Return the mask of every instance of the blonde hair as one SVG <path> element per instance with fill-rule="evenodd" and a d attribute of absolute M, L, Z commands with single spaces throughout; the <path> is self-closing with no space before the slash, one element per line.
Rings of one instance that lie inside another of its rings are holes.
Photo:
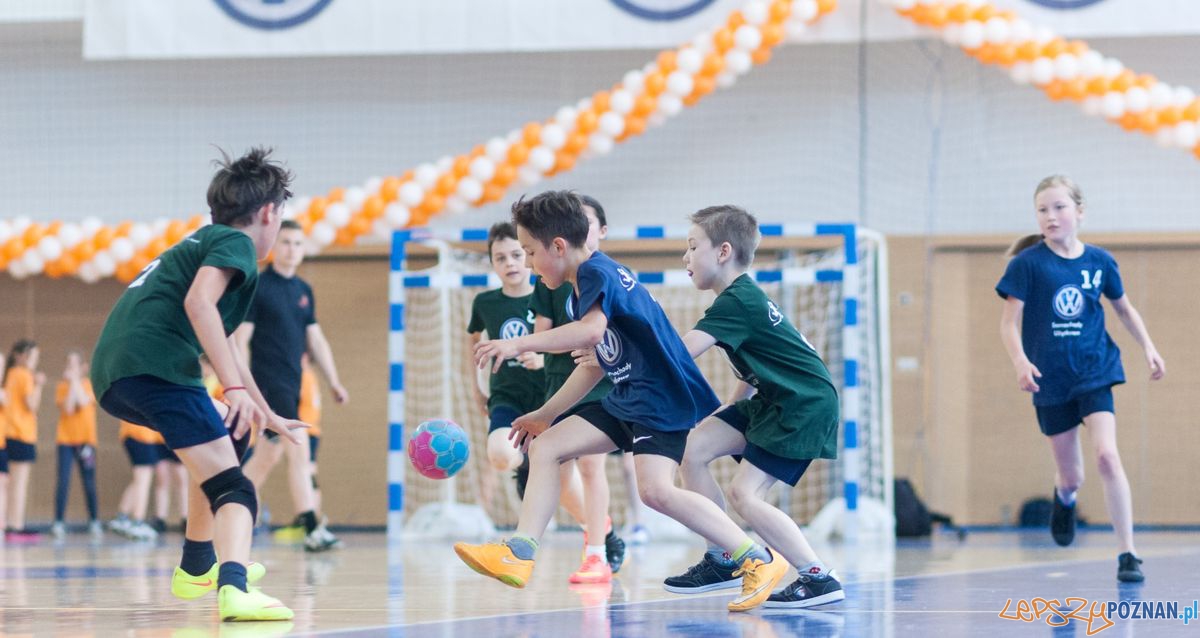
<path fill-rule="evenodd" d="M 1035 200 L 1042 192 L 1051 188 L 1060 187 L 1067 189 L 1069 197 L 1081 209 L 1085 204 L 1085 199 L 1079 186 L 1069 177 L 1059 174 L 1055 174 L 1042 179 L 1035 190 L 1034 196 Z M 1012 257 L 1018 254 L 1043 240 L 1044 236 L 1040 234 L 1032 234 L 1021 237 L 1014 242 L 1005 253 L 1007 257 Z"/>

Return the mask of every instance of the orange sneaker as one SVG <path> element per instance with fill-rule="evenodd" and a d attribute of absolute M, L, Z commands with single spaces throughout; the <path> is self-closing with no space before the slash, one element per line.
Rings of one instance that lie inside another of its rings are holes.
<path fill-rule="evenodd" d="M 491 543 L 480 545 L 473 545 L 459 542 L 454 545 L 454 550 L 461 560 L 478 573 L 494 578 L 510 586 L 523 589 L 530 578 L 534 565 L 534 561 L 517 558 L 506 543 Z"/>
<path fill-rule="evenodd" d="M 728 610 L 733 611 L 748 611 L 762 604 L 771 594 L 773 590 L 787 572 L 790 565 L 777 553 L 773 549 L 767 548 L 773 560 L 769 563 L 765 563 L 758 559 L 747 559 L 743 561 L 742 565 L 733 575 L 742 577 L 742 594 L 728 604 Z"/>
<path fill-rule="evenodd" d="M 612 579 L 612 572 L 611 568 L 604 557 L 595 555 L 585 556 L 582 566 L 569 577 L 569 582 L 575 584 L 590 584 L 609 583 Z"/>

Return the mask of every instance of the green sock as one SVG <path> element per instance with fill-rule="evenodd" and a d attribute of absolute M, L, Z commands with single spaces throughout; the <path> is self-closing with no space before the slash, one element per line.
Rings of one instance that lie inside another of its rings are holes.
<path fill-rule="evenodd" d="M 770 554 L 763 546 L 754 543 L 752 539 L 748 538 L 731 554 L 732 559 L 736 564 L 740 564 L 747 559 L 758 559 L 765 563 L 769 563 L 772 559 Z"/>
<path fill-rule="evenodd" d="M 524 560 L 532 560 L 538 547 L 538 542 L 531 537 L 520 535 L 514 535 L 505 543 L 517 558 Z"/>

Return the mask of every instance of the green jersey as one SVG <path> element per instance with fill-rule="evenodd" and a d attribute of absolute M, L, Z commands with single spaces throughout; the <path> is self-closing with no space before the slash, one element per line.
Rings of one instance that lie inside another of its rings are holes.
<path fill-rule="evenodd" d="M 530 303 L 530 308 L 536 316 L 543 316 L 552 319 L 552 327 L 559 327 L 572 321 L 566 310 L 572 295 L 572 286 L 566 283 L 553 290 L 548 288 L 539 277 L 536 282 Z M 573 359 L 570 353 L 545 353 L 546 396 L 547 400 L 559 390 L 576 367 Z M 613 387 L 606 374 L 601 380 L 579 403 L 583 403 L 601 400 Z"/>
<path fill-rule="evenodd" d="M 204 265 L 232 270 L 235 274 L 217 304 L 226 336 L 230 334 L 240 325 L 253 300 L 258 278 L 255 248 L 251 239 L 243 232 L 225 225 L 211 225 L 203 228 L 178 243 L 149 264 L 125 290 L 110 313 L 98 340 L 91 362 L 91 378 L 97 398 L 102 398 L 113 382 L 126 377 L 148 374 L 179 385 L 204 387 L 199 360 L 202 349 L 184 308 L 184 300 L 199 269 Z"/>
<path fill-rule="evenodd" d="M 739 402 L 737 407 L 749 419 L 746 440 L 779 456 L 795 459 L 836 458 L 839 415 L 838 397 L 829 372 L 815 350 L 748 275 L 743 274 L 718 296 L 695 328 L 711 335 L 726 353 L 737 375 L 758 391 L 750 399 Z"/>
<path fill-rule="evenodd" d="M 474 298 L 467 332 L 473 334 L 486 330 L 489 339 L 508 339 L 527 335 L 533 332 L 534 318 L 529 306 L 530 295 L 511 297 L 503 293 L 501 288 L 481 293 Z M 502 364 L 500 371 L 492 374 L 489 381 L 490 395 L 488 402 L 489 411 L 497 405 L 506 405 L 525 412 L 540 408 L 544 390 L 544 376 L 542 370 L 528 370 L 518 361 L 511 359 Z"/>

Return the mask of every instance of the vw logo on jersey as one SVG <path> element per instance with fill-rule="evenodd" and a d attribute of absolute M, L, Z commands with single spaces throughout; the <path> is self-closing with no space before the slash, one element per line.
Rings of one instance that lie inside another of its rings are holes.
<path fill-rule="evenodd" d="M 1054 298 L 1053 303 L 1055 313 L 1062 319 L 1067 320 L 1076 318 L 1082 313 L 1085 300 L 1083 292 L 1076 285 L 1066 285 L 1059 289 Z"/>
<path fill-rule="evenodd" d="M 642 19 L 658 21 L 669 21 L 683 19 L 695 14 L 711 5 L 716 0 L 612 0 L 613 4 L 624 11 Z"/>
<path fill-rule="evenodd" d="M 524 336 L 528 334 L 528 325 L 523 319 L 517 318 L 510 318 L 503 323 L 500 332 L 500 339 L 511 339 Z"/>
<path fill-rule="evenodd" d="M 617 271 L 622 287 L 627 291 L 631 291 L 636 285 L 636 279 L 624 268 L 618 266 Z"/>
<path fill-rule="evenodd" d="M 565 301 L 565 310 L 566 316 L 576 321 L 579 317 L 575 317 L 574 304 L 574 295 L 568 295 Z"/>
<path fill-rule="evenodd" d="M 614 365 L 620 360 L 622 353 L 622 345 L 618 336 L 610 329 L 606 329 L 604 336 L 599 344 L 595 345 L 595 350 L 599 358 L 606 364 L 610 366 Z"/>
<path fill-rule="evenodd" d="M 1104 0 L 1028 0 L 1034 4 L 1053 9 L 1065 10 L 1078 9 L 1102 2 Z"/>
<path fill-rule="evenodd" d="M 254 28 L 266 30 L 276 30 L 294 27 L 310 20 L 326 8 L 333 0 L 213 0 L 228 15 L 244 25 Z"/>
<path fill-rule="evenodd" d="M 768 310 L 768 318 L 772 326 L 778 326 L 783 320 L 783 316 L 776 304 L 773 301 L 767 300 Z"/>

